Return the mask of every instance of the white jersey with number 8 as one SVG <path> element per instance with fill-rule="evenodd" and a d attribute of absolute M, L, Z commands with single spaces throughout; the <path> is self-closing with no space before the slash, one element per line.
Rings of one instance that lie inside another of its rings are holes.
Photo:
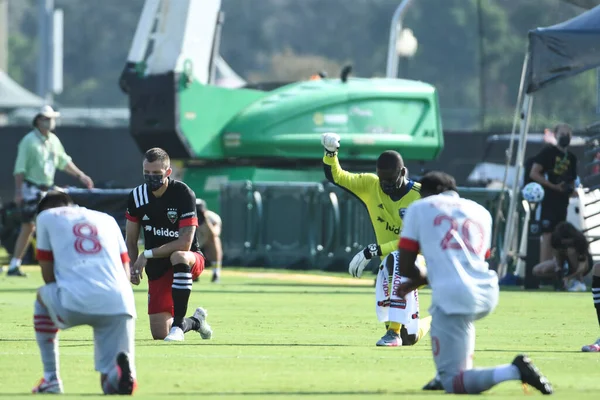
<path fill-rule="evenodd" d="M 473 201 L 459 197 L 456 192 L 451 191 L 424 198 L 411 204 L 406 210 L 400 248 L 412 251 L 420 251 L 426 260 L 428 281 L 432 289 L 432 307 L 438 307 L 446 314 L 472 315 L 491 312 L 497 306 L 499 290 L 497 274 L 490 270 L 486 260 L 491 244 L 492 216 L 484 207 Z"/>
<path fill-rule="evenodd" d="M 136 317 L 134 298 L 130 284 L 123 267 L 123 262 L 128 261 L 127 250 L 121 231 L 114 218 L 107 214 L 80 207 L 73 206 L 48 209 L 40 213 L 37 218 L 37 244 L 38 260 L 54 261 L 54 272 L 63 307 L 76 312 L 97 315 L 129 315 Z"/>

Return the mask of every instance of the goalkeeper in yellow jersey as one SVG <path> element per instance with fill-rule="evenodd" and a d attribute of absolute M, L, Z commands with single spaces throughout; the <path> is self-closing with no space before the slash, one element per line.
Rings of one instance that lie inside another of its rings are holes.
<path fill-rule="evenodd" d="M 324 133 L 322 137 L 322 143 L 325 148 L 325 155 L 323 159 L 325 175 L 328 180 L 354 194 L 367 208 L 375 233 L 377 242 L 369 245 L 354 256 L 349 266 L 350 275 L 360 277 L 371 258 L 378 256 L 383 257 L 376 283 L 376 309 L 378 319 L 386 324 L 386 333 L 375 345 L 395 347 L 414 344 L 429 331 L 431 317 L 419 319 L 418 294 L 416 290 L 405 298 L 395 297 L 395 289 L 405 278 L 400 276 L 398 269 L 398 239 L 402 226 L 402 218 L 407 207 L 413 202 L 420 199 L 420 184 L 407 178 L 402 156 L 397 152 L 389 150 L 382 153 L 378 158 L 376 174 L 368 173 L 353 174 L 342 169 L 337 158 L 337 154 L 340 144 L 340 135 L 333 133 Z"/>

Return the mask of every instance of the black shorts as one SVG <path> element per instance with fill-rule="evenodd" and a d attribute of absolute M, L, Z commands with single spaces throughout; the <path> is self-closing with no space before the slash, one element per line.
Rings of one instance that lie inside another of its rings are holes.
<path fill-rule="evenodd" d="M 41 187 L 33 184 L 29 182 L 25 181 L 22 188 L 23 200 L 20 209 L 20 218 L 22 223 L 28 223 L 35 222 L 36 215 L 37 209 L 39 202 L 45 195 L 50 188 L 51 187 Z"/>
<path fill-rule="evenodd" d="M 568 208 L 568 204 L 553 202 L 543 202 L 537 206 L 541 208 L 535 211 L 536 216 L 540 217 L 535 219 L 540 221 L 540 225 L 542 233 L 549 233 L 553 232 L 557 225 L 561 222 L 566 221 L 567 217 Z"/>

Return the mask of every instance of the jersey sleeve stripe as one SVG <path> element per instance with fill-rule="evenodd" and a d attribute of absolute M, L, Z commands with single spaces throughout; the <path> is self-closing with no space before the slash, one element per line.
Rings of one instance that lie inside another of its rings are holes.
<path fill-rule="evenodd" d="M 198 220 L 196 217 L 190 217 L 192 218 L 187 218 L 179 221 L 179 228 L 190 226 L 198 226 Z"/>
<path fill-rule="evenodd" d="M 54 260 L 52 251 L 37 249 L 36 253 L 36 257 L 38 261 L 52 261 Z"/>
<path fill-rule="evenodd" d="M 120 255 L 122 263 L 130 262 L 130 257 L 129 259 L 128 253 L 124 252 L 125 253 L 121 253 Z"/>
<path fill-rule="evenodd" d="M 144 204 L 143 199 L 143 185 L 141 185 L 137 187 L 138 193 L 138 197 L 140 206 L 142 206 Z"/>
<path fill-rule="evenodd" d="M 126 216 L 125 214 L 127 220 L 134 222 L 139 222 L 139 218 L 135 217 L 130 215 L 129 212 L 126 212 Z"/>
<path fill-rule="evenodd" d="M 138 197 L 138 188 L 140 187 L 136 187 L 133 191 L 133 195 L 136 208 L 138 208 L 140 207 L 140 203 Z"/>
<path fill-rule="evenodd" d="M 401 250 L 405 250 L 409 251 L 418 252 L 420 248 L 420 246 L 418 242 L 411 239 L 405 238 L 401 238 L 398 247 Z"/>
<path fill-rule="evenodd" d="M 133 195 L 136 208 L 140 208 L 140 207 L 149 203 L 148 193 L 148 189 L 147 184 L 144 184 L 137 187 L 133 190 Z"/>

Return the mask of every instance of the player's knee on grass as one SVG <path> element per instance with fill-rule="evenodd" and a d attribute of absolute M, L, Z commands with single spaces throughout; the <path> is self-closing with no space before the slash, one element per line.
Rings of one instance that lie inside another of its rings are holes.
<path fill-rule="evenodd" d="M 151 333 L 154 340 L 163 340 L 168 334 L 170 330 L 172 322 L 172 318 L 171 314 L 167 313 L 159 313 L 155 314 L 150 314 L 149 317 Z"/>
<path fill-rule="evenodd" d="M 438 376 L 442 385 L 443 388 L 446 393 L 454 393 L 455 391 L 454 383 L 455 377 L 459 374 L 453 374 L 441 372 L 438 371 Z"/>
<path fill-rule="evenodd" d="M 186 251 L 176 251 L 171 254 L 170 259 L 171 265 L 184 264 L 186 264 L 190 266 L 193 266 L 196 261 L 195 257 L 192 252 Z"/>

